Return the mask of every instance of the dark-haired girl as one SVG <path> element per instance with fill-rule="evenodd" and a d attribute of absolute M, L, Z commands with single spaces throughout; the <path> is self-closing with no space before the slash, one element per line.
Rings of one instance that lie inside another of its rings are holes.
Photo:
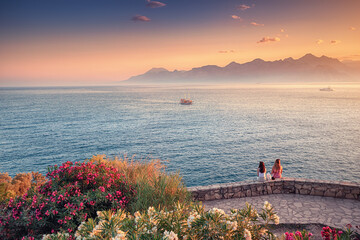
<path fill-rule="evenodd" d="M 258 179 L 261 181 L 265 180 L 266 178 L 266 170 L 264 162 L 261 161 L 259 164 L 259 166 L 257 170 Z"/>

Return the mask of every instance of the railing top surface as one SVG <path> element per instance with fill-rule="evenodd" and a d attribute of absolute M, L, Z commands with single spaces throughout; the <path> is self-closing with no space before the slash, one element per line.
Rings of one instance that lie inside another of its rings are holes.
<path fill-rule="evenodd" d="M 360 187 L 360 183 L 348 182 L 343 181 L 323 180 L 312 179 L 298 178 L 292 178 L 284 177 L 284 178 L 272 180 L 259 181 L 257 180 L 249 180 L 237 182 L 224 183 L 208 185 L 204 186 L 199 186 L 187 187 L 188 191 L 195 191 L 208 190 L 222 188 L 242 186 L 251 185 L 258 185 L 275 183 L 292 182 L 305 184 L 303 183 L 316 184 L 314 183 L 321 184 L 326 184 L 324 185 L 330 184 L 346 186 L 351 187 Z"/>

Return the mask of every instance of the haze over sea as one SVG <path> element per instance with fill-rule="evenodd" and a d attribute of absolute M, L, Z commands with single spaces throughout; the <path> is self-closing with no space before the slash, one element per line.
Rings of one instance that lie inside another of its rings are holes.
<path fill-rule="evenodd" d="M 132 87 L 126 86 L 104 87 L 28 88 L 0 88 L 0 172 L 7 172 L 12 176 L 20 172 L 40 171 L 45 174 L 47 166 L 61 163 L 65 161 L 82 161 L 97 154 L 105 154 L 109 156 L 136 155 L 136 159 L 157 158 L 169 161 L 167 171 L 174 172 L 179 171 L 187 186 L 205 185 L 255 179 L 259 161 L 264 161 L 269 172 L 275 159 L 281 158 L 285 177 L 293 177 L 360 182 L 360 85 L 343 85 L 333 86 L 334 92 L 322 92 L 317 85 L 245 85 L 237 87 Z M 179 101 L 185 94 L 190 94 L 194 104 L 189 106 L 180 105 Z"/>

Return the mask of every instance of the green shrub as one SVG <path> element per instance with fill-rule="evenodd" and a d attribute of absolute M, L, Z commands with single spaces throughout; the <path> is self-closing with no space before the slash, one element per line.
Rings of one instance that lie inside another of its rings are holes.
<path fill-rule="evenodd" d="M 123 209 L 116 212 L 108 211 L 98 212 L 97 218 L 88 220 L 80 225 L 75 235 L 79 239 L 165 239 L 223 239 L 227 240 L 234 239 L 275 239 L 269 228 L 269 222 L 278 223 L 278 217 L 274 212 L 270 204 L 265 205 L 260 214 L 253 208 L 249 205 L 240 210 L 232 210 L 230 215 L 226 214 L 221 210 L 215 208 L 208 211 L 204 210 L 203 206 L 195 204 L 186 205 L 178 203 L 173 205 L 174 210 L 170 211 L 157 210 L 151 206 L 147 211 L 137 212 L 134 215 L 126 213 Z M 46 239 L 51 239 L 51 235 L 43 237 Z"/>
<path fill-rule="evenodd" d="M 165 170 L 166 166 L 156 159 L 154 160 L 142 162 L 126 158 L 128 157 L 120 158 L 116 157 L 113 159 L 108 158 L 104 155 L 98 155 L 89 160 L 92 162 L 100 162 L 109 164 L 118 169 L 118 171 L 124 174 L 129 183 L 135 187 L 137 192 L 135 201 L 130 204 L 130 212 L 133 213 L 137 211 L 145 210 L 152 206 L 155 206 L 160 209 L 171 210 L 174 202 L 190 203 L 190 195 L 187 189 L 178 173 L 166 173 Z"/>

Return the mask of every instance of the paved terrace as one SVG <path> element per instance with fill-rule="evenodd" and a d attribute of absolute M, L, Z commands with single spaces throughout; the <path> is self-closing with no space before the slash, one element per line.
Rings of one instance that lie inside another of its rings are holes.
<path fill-rule="evenodd" d="M 280 223 L 301 224 L 317 223 L 331 226 L 341 228 L 350 223 L 354 226 L 360 225 L 360 184 L 340 182 L 302 179 L 284 178 L 280 180 L 260 182 L 254 181 L 250 181 L 189 188 L 193 195 L 195 200 L 203 201 L 204 205 L 208 209 L 215 207 L 220 208 L 228 212 L 233 208 L 239 209 L 244 207 L 246 201 L 259 210 L 263 207 L 265 201 L 271 202 L 280 219 Z"/>
<path fill-rule="evenodd" d="M 276 194 L 272 195 L 266 195 L 254 197 L 237 198 L 220 200 L 206 201 L 203 202 L 206 208 L 209 209 L 214 207 L 222 209 L 229 213 L 232 208 L 240 209 L 244 207 L 246 201 L 258 210 L 260 210 L 263 206 L 265 201 L 270 202 L 280 218 L 280 223 L 289 223 L 300 224 L 317 223 L 335 227 L 342 228 L 349 223 L 353 225 L 360 225 L 360 201 L 345 199 L 339 199 L 331 197 L 325 197 L 304 195 L 286 194 Z"/>

